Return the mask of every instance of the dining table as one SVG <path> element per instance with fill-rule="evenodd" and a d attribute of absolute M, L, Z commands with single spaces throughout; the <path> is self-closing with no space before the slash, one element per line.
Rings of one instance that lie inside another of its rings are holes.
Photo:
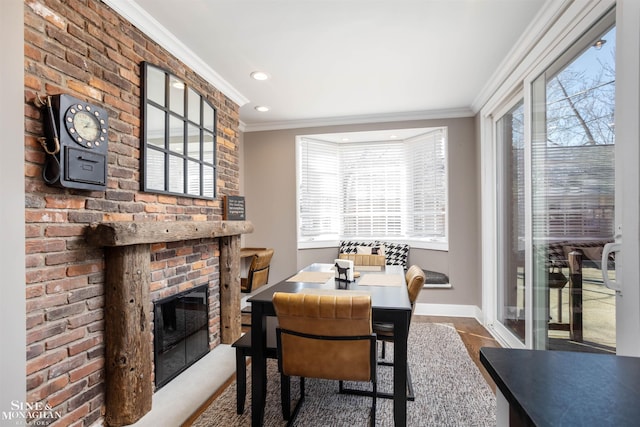
<path fill-rule="evenodd" d="M 355 280 L 350 282 L 335 279 L 334 264 L 314 263 L 282 281 L 266 288 L 247 299 L 251 306 L 251 336 L 252 358 L 251 366 L 252 426 L 262 426 L 266 399 L 267 381 L 267 317 L 276 315 L 272 301 L 274 292 L 301 293 L 352 291 L 368 293 L 371 297 L 373 321 L 393 324 L 394 333 L 393 360 L 393 414 L 395 426 L 406 426 L 407 412 L 407 346 L 410 319 L 412 311 L 405 279 L 403 266 L 391 265 L 376 267 L 355 267 Z"/>

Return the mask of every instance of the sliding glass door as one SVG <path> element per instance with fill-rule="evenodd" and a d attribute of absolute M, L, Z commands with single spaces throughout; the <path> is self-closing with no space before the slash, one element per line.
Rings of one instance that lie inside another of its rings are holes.
<path fill-rule="evenodd" d="M 493 129 L 495 139 L 497 219 L 495 321 L 510 337 L 511 342 L 529 348 L 616 353 L 616 292 L 604 285 L 603 268 L 608 278 L 614 278 L 616 266 L 615 254 L 602 256 L 605 246 L 615 240 L 616 167 L 615 128 L 614 124 L 616 31 L 614 25 L 615 12 L 611 12 L 588 31 L 541 74 L 532 80 L 529 89 L 495 117 Z"/>
<path fill-rule="evenodd" d="M 603 20 L 589 32 L 532 83 L 532 102 L 531 159 L 531 219 L 532 305 L 533 348 L 566 350 L 616 352 L 615 292 L 604 285 L 602 273 L 602 255 L 604 246 L 614 241 L 615 185 L 615 140 L 614 117 L 615 95 L 615 56 L 616 34 L 611 22 Z M 605 270 L 615 268 L 614 256 L 605 260 Z"/>

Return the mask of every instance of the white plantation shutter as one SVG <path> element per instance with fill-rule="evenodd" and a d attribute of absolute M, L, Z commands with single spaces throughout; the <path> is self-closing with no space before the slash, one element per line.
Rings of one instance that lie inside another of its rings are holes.
<path fill-rule="evenodd" d="M 339 240 L 339 189 L 338 147 L 335 143 L 303 139 L 298 145 L 298 180 L 299 184 L 298 197 L 298 215 L 299 219 L 298 234 L 298 241 L 316 241 Z"/>
<path fill-rule="evenodd" d="M 401 237 L 402 203 L 405 178 L 404 144 L 400 142 L 378 142 L 376 143 L 355 143 L 340 145 L 340 188 L 342 220 L 341 235 L 345 238 Z"/>
<path fill-rule="evenodd" d="M 387 239 L 397 241 L 424 242 L 447 244 L 447 207 L 446 128 L 437 128 L 411 140 L 376 142 L 338 143 L 302 137 L 298 139 L 298 237 L 299 247 L 312 247 L 319 242 L 334 243 L 340 240 L 375 239 Z"/>
<path fill-rule="evenodd" d="M 440 129 L 407 142 L 406 160 L 409 172 L 408 183 L 406 234 L 408 238 L 422 238 L 437 241 L 445 241 L 447 237 L 447 202 L 446 133 L 446 129 Z"/>

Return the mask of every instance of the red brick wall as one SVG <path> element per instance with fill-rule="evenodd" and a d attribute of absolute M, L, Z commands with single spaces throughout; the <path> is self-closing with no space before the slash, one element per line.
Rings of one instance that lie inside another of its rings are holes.
<path fill-rule="evenodd" d="M 25 143 L 26 243 L 27 391 L 27 401 L 46 403 L 63 416 L 52 426 L 89 425 L 101 419 L 104 401 L 104 320 L 103 309 L 104 255 L 102 249 L 87 246 L 82 231 L 90 222 L 123 221 L 221 220 L 221 202 L 151 194 L 140 192 L 140 62 L 148 61 L 170 70 L 208 98 L 217 109 L 218 195 L 238 194 L 238 106 L 105 5 L 96 0 L 25 0 Z M 61 189 L 45 185 L 41 176 L 45 155 L 37 139 L 44 134 L 41 111 L 32 104 L 36 95 L 66 93 L 102 106 L 109 112 L 108 189 L 104 192 Z M 218 244 L 214 239 L 157 245 L 152 248 L 152 298 L 156 299 L 202 283 L 209 283 L 211 308 L 210 335 L 213 347 L 219 343 Z"/>

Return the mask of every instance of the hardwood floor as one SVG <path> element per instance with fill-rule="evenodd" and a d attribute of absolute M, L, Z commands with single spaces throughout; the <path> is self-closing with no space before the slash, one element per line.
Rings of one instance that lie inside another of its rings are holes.
<path fill-rule="evenodd" d="M 486 370 L 482 365 L 479 358 L 479 351 L 481 347 L 502 347 L 481 324 L 473 318 L 434 316 L 424 316 L 414 315 L 411 322 L 442 323 L 449 323 L 453 325 L 460 336 L 471 358 L 478 367 L 487 382 L 495 394 L 496 388 L 495 384 Z"/>

